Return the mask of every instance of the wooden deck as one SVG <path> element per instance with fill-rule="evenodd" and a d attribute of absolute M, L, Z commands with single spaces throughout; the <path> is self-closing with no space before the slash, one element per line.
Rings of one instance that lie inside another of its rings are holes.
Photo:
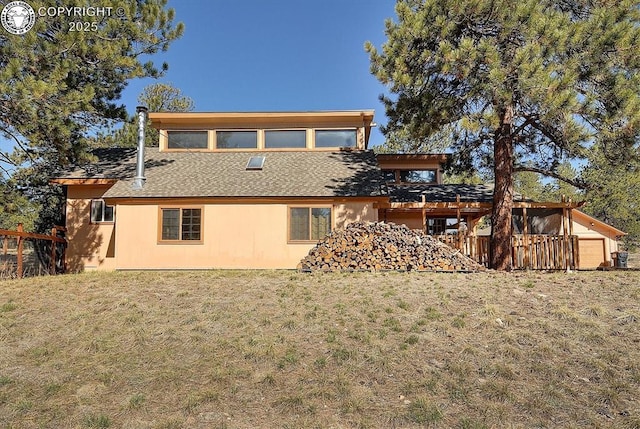
<path fill-rule="evenodd" d="M 578 236 L 550 235 L 530 235 L 513 235 L 512 240 L 512 269 L 522 270 L 526 269 L 535 270 L 572 270 L 579 266 L 578 241 Z M 465 237 L 454 235 L 436 235 L 435 238 L 459 250 L 468 257 L 485 266 L 489 266 L 489 246 L 490 236 L 469 236 Z"/>

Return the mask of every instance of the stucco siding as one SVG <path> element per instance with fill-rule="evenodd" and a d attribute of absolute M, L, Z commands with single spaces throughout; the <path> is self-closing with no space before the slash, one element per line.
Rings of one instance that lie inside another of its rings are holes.
<path fill-rule="evenodd" d="M 113 270 L 115 266 L 115 240 L 113 223 L 90 223 L 90 215 L 91 199 L 100 199 L 110 186 L 104 185 L 86 185 L 82 186 L 69 186 L 67 190 L 66 215 L 66 222 L 68 246 L 66 255 L 68 269 L 72 272 L 87 270 Z"/>
<path fill-rule="evenodd" d="M 202 243 L 189 243 L 171 244 L 159 242 L 160 205 L 118 204 L 116 208 L 116 269 L 208 269 L 212 268 L 233 269 L 293 269 L 316 243 L 288 243 L 288 204 L 215 204 L 189 205 L 203 208 L 202 232 Z M 334 227 L 340 228 L 349 223 L 358 220 L 376 220 L 377 214 L 371 203 L 334 204 L 333 217 Z"/>

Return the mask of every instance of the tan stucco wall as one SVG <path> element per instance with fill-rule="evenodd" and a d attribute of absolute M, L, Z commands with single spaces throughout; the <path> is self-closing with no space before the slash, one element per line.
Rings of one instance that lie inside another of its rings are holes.
<path fill-rule="evenodd" d="M 108 270 L 119 269 L 176 269 L 241 268 L 293 269 L 316 243 L 287 244 L 288 204 L 189 204 L 203 209 L 203 240 L 201 244 L 172 244 L 158 243 L 159 204 L 116 204 L 115 232 L 112 237 L 113 225 L 90 225 L 89 214 L 90 198 L 100 198 L 106 188 L 69 191 L 69 258 L 79 262 L 75 268 Z M 341 228 L 351 222 L 359 220 L 377 221 L 377 211 L 371 202 L 333 203 L 333 228 Z M 113 246 L 114 258 L 106 257 L 110 242 Z M 176 206 L 176 204 L 162 204 L 162 206 Z"/>
<path fill-rule="evenodd" d="M 604 244 L 605 248 L 604 253 L 605 261 L 605 265 L 612 265 L 611 253 L 619 251 L 617 238 L 611 232 L 604 228 L 600 228 L 596 225 L 593 226 L 581 223 L 574 220 L 573 225 L 573 233 L 579 237 L 579 239 L 604 239 Z"/>
<path fill-rule="evenodd" d="M 393 223 L 401 225 L 405 225 L 411 229 L 424 230 L 423 226 L 422 213 L 418 211 L 411 212 L 395 211 L 387 210 L 380 219 L 388 223 Z"/>
<path fill-rule="evenodd" d="M 67 231 L 66 236 L 68 243 L 66 258 L 69 271 L 73 272 L 92 269 L 111 270 L 115 268 L 115 258 L 114 223 L 94 224 L 90 223 L 90 211 L 91 199 L 99 199 L 108 189 L 109 185 L 83 185 L 81 186 L 68 186 L 67 191 L 66 216 L 66 225 Z"/>

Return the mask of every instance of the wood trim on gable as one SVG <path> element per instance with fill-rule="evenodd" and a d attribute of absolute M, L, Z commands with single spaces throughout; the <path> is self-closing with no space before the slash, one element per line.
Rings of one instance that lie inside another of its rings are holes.
<path fill-rule="evenodd" d="M 55 178 L 49 180 L 50 184 L 65 185 L 112 185 L 116 183 L 119 179 L 94 178 Z"/>

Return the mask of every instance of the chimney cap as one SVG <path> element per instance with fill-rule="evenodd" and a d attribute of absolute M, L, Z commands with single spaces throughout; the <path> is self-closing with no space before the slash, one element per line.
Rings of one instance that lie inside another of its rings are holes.
<path fill-rule="evenodd" d="M 144 112 L 145 114 L 148 113 L 148 109 L 147 107 L 143 105 L 140 105 L 136 107 L 136 113 Z"/>

